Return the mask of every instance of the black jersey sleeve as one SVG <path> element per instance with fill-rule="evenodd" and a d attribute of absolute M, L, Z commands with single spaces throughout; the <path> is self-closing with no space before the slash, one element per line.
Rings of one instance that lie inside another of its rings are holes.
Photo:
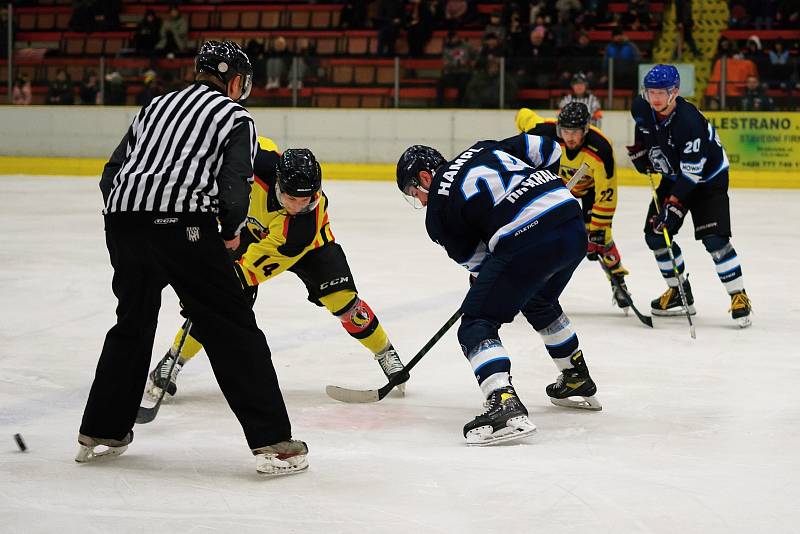
<path fill-rule="evenodd" d="M 245 222 L 249 207 L 250 183 L 253 178 L 253 159 L 252 152 L 255 139 L 255 131 L 252 120 L 242 120 L 231 131 L 223 156 L 223 162 L 217 177 L 219 191 L 220 205 L 219 218 L 221 226 L 221 235 L 223 239 L 229 240 L 238 235 Z"/>

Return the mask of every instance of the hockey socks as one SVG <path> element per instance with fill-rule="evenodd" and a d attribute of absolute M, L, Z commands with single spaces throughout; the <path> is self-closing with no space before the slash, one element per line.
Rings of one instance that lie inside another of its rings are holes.
<path fill-rule="evenodd" d="M 498 389 L 510 386 L 510 377 L 511 361 L 507 352 L 498 339 L 488 339 L 479 343 L 477 347 L 471 350 L 467 356 L 484 397 L 489 398 L 492 392 Z"/>

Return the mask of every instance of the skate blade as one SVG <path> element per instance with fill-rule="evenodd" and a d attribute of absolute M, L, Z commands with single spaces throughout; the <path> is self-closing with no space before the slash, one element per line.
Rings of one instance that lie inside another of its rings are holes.
<path fill-rule="evenodd" d="M 118 456 L 125 452 L 127 449 L 127 445 L 118 447 L 109 447 L 103 450 L 95 450 L 99 447 L 105 447 L 102 445 L 98 445 L 93 447 L 84 445 L 79 445 L 79 450 L 74 460 L 79 463 L 85 463 L 97 460 L 103 458 L 108 458 Z"/>
<path fill-rule="evenodd" d="M 668 310 L 663 310 L 659 309 L 651 308 L 651 313 L 656 316 L 663 317 L 670 317 L 685 316 L 684 308 L 675 308 Z M 696 315 L 696 311 L 693 305 L 689 305 L 688 310 L 690 315 Z"/>
<path fill-rule="evenodd" d="M 589 410 L 594 411 L 602 411 L 602 405 L 596 397 L 597 396 L 586 397 L 580 396 L 581 400 L 575 400 L 571 397 L 563 398 L 565 399 L 550 398 L 552 404 L 563 407 Z"/>
<path fill-rule="evenodd" d="M 260 475 L 267 477 L 291 475 L 303 472 L 307 470 L 309 466 L 306 455 L 300 457 L 295 457 L 288 461 L 275 458 L 259 458 L 257 465 L 256 470 Z"/>
<path fill-rule="evenodd" d="M 740 328 L 746 328 L 750 326 L 751 326 L 752 322 L 749 316 L 745 316 L 734 320 Z"/>
<path fill-rule="evenodd" d="M 488 425 L 476 428 L 468 432 L 466 438 L 468 446 L 487 446 L 524 438 L 528 436 L 536 431 L 536 426 L 529 420 L 527 416 L 518 416 L 508 420 L 506 427 L 494 432 L 492 426 Z"/>

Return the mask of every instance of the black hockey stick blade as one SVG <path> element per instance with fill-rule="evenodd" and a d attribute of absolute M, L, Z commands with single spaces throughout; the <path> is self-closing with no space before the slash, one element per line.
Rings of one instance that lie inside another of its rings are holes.
<path fill-rule="evenodd" d="M 140 406 L 138 410 L 135 422 L 138 424 L 146 424 L 153 421 L 156 417 L 166 393 L 166 388 L 161 388 L 161 392 L 154 406 L 147 408 L 149 407 Z M 182 350 L 192 324 L 191 319 L 187 319 L 183 327 L 183 332 L 176 353 L 169 371 L 168 376 L 171 376 Z"/>
<path fill-rule="evenodd" d="M 404 367 L 402 371 L 398 373 L 389 380 L 387 384 L 378 389 L 364 390 L 360 390 L 350 389 L 332 385 L 326 386 L 326 394 L 335 400 L 347 403 L 368 403 L 380 401 L 389 394 L 393 388 L 403 381 L 404 377 L 440 339 L 462 315 L 461 310 L 457 310 L 451 317 Z"/>

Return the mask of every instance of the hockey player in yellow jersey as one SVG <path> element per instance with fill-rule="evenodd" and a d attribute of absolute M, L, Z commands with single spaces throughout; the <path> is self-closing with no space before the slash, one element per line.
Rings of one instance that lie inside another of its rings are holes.
<path fill-rule="evenodd" d="M 254 182 L 251 187 L 251 198 L 246 225 L 242 230 L 240 246 L 233 252 L 235 269 L 245 290 L 255 302 L 258 285 L 271 279 L 288 270 L 297 275 L 304 282 L 309 294 L 308 299 L 317 305 L 325 307 L 340 320 L 346 331 L 372 352 L 387 378 L 402 372 L 403 364 L 374 312 L 359 296 L 343 249 L 334 239 L 327 212 L 328 200 L 321 188 L 322 169 L 309 149 L 288 149 L 281 155 L 272 141 L 262 136 L 254 164 Z M 168 395 L 176 394 L 176 379 L 181 367 L 201 349 L 202 333 L 192 328 L 180 351 L 178 362 L 172 366 L 183 332 L 181 328 L 172 347 L 149 375 L 147 391 L 157 399 L 161 389 L 166 386 Z M 402 395 L 405 386 L 402 382 L 397 388 Z M 409 380 L 406 372 L 403 382 Z"/>
<path fill-rule="evenodd" d="M 557 119 L 542 119 L 532 109 L 521 108 L 516 117 L 516 126 L 520 131 L 556 139 L 562 148 L 560 173 L 565 183 L 569 182 L 575 172 L 586 162 L 589 170 L 571 189 L 572 194 L 581 201 L 589 239 L 587 246 L 587 258 L 594 261 L 599 260 L 601 266 L 611 281 L 613 302 L 627 314 L 632 301 L 623 277 L 629 273 L 622 265 L 621 258 L 612 234 L 612 221 L 616 208 L 618 196 L 616 169 L 612 145 L 599 129 L 589 125 L 590 115 L 587 106 L 580 102 L 569 102 L 560 112 Z"/>

